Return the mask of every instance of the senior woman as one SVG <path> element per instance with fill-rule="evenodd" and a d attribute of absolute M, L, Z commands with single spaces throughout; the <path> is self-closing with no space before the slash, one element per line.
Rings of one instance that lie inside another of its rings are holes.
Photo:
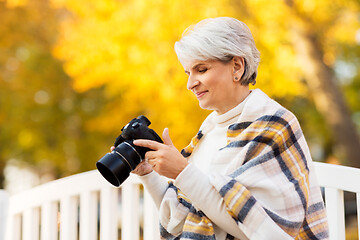
<path fill-rule="evenodd" d="M 135 140 L 134 144 L 152 149 L 145 155 L 146 159 L 132 172 L 139 175 L 159 210 L 161 239 L 277 239 L 328 239 L 328 233 L 326 215 L 319 187 L 317 183 L 309 150 L 299 124 L 295 116 L 258 89 L 250 90 L 248 84 L 255 84 L 260 57 L 250 31 L 244 23 L 233 18 L 222 17 L 203 20 L 188 30 L 175 45 L 175 51 L 188 77 L 187 88 L 195 94 L 201 108 L 213 111 L 204 121 L 199 131 L 188 146 L 180 153 L 173 145 L 167 128 L 163 133 L 164 144 L 148 140 Z"/>

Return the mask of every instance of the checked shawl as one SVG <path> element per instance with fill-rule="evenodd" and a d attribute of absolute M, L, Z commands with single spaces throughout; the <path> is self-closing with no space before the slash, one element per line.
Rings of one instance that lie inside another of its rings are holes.
<path fill-rule="evenodd" d="M 244 234 L 250 239 L 271 239 L 271 231 L 265 230 L 263 226 L 275 226 L 272 231 L 283 231 L 287 237 L 282 239 L 328 239 L 328 228 L 325 210 L 319 187 L 316 182 L 312 168 L 312 162 L 308 148 L 299 124 L 294 115 L 269 98 L 258 89 L 252 94 L 260 98 L 258 109 L 248 110 L 254 102 L 249 100 L 244 109 L 239 121 L 229 127 L 227 133 L 228 144 L 220 150 L 216 157 L 230 157 L 226 175 L 215 174 L 210 181 L 221 196 L 228 212 Z M 164 196 L 163 203 L 169 198 L 175 198 L 178 202 L 177 208 L 184 215 L 182 231 L 173 233 L 166 222 L 160 220 L 161 239 L 215 239 L 212 222 L 201 209 L 196 208 L 180 189 L 171 182 Z M 190 157 L 193 150 L 207 131 L 206 121 L 188 146 L 181 151 L 185 157 Z M 227 239 L 236 239 L 228 234 Z"/>

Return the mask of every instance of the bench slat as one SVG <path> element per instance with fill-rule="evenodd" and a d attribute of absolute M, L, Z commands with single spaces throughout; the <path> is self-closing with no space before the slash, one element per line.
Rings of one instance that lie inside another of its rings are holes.
<path fill-rule="evenodd" d="M 144 193 L 144 240 L 149 240 L 160 239 L 160 234 L 158 230 L 159 226 L 159 221 L 158 212 L 156 208 L 155 204 L 152 199 L 150 194 L 146 190 Z"/>
<path fill-rule="evenodd" d="M 61 219 L 60 226 L 60 240 L 77 240 L 78 230 L 77 231 L 78 217 L 78 198 L 73 196 L 66 196 L 68 197 L 63 197 L 60 202 L 60 221 Z"/>
<path fill-rule="evenodd" d="M 100 193 L 100 240 L 116 240 L 118 239 L 117 224 L 118 215 L 116 209 L 119 207 L 117 206 L 118 200 L 118 190 L 115 188 L 111 188 L 107 187 L 109 188 L 102 189 Z"/>
<path fill-rule="evenodd" d="M 139 199 L 139 187 L 134 187 L 138 184 L 130 182 L 125 182 L 122 186 L 122 206 L 121 211 L 122 209 L 121 221 L 122 223 L 121 236 L 123 240 L 131 240 L 140 238 L 139 227 L 140 229 L 139 209 L 140 209 L 139 205 L 139 201 L 134 201 L 134 199 Z"/>
<path fill-rule="evenodd" d="M 50 202 L 48 203 L 44 203 L 41 208 L 41 239 L 53 240 L 57 240 L 58 226 L 58 203 L 56 202 Z"/>
<path fill-rule="evenodd" d="M 330 188 L 325 188 L 325 201 L 326 207 L 329 226 L 330 232 L 329 240 L 345 240 L 345 225 L 344 208 L 344 204 L 343 191 L 338 189 Z"/>
<path fill-rule="evenodd" d="M 23 219 L 23 239 L 26 240 L 38 240 L 39 238 L 40 215 L 38 208 L 32 208 L 25 211 L 24 210 Z"/>
<path fill-rule="evenodd" d="M 83 192 L 80 196 L 80 240 L 96 240 L 97 238 L 97 196 L 96 192 Z"/>

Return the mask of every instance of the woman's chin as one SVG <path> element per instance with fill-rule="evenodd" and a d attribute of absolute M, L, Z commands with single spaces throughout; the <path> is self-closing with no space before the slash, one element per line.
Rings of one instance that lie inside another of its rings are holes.
<path fill-rule="evenodd" d="M 206 104 L 199 101 L 199 106 L 201 109 L 208 110 L 212 111 L 215 110 L 214 108 Z"/>

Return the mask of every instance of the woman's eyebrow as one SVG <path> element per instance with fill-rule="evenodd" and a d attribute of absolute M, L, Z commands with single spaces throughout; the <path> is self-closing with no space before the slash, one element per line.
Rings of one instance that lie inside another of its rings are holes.
<path fill-rule="evenodd" d="M 199 63 L 195 64 L 192 68 L 193 69 L 195 69 L 202 65 L 205 65 L 205 63 Z"/>
<path fill-rule="evenodd" d="M 196 64 L 190 68 L 193 70 L 203 65 L 207 65 L 204 63 L 198 63 Z"/>

